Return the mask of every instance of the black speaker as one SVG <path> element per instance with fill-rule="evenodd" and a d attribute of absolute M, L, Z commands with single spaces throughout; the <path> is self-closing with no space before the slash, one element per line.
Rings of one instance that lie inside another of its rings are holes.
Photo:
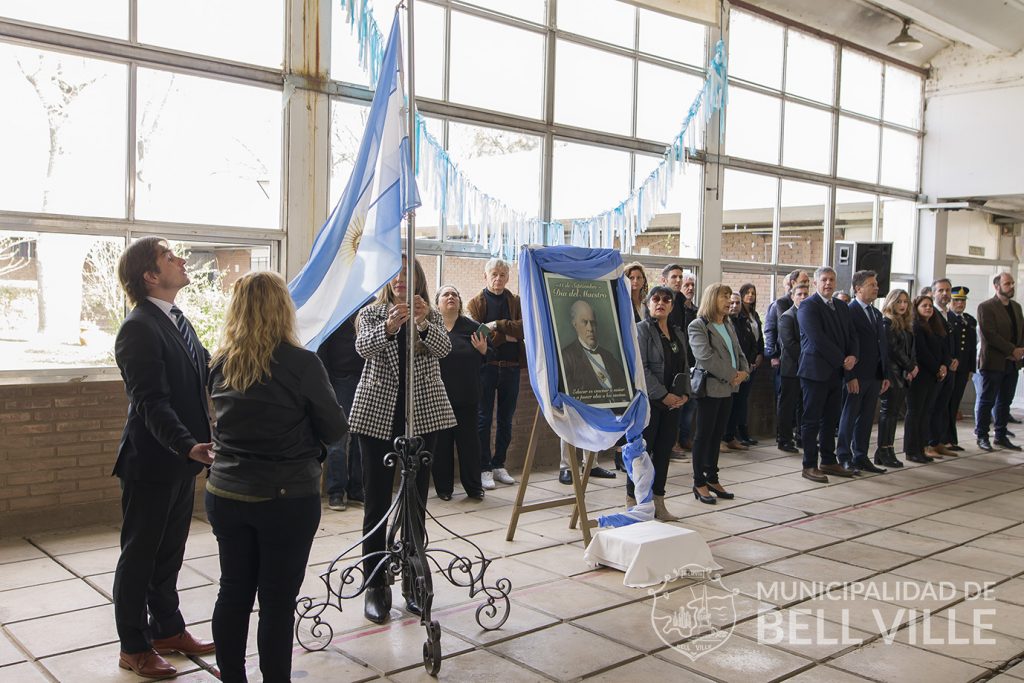
<path fill-rule="evenodd" d="M 851 293 L 852 278 L 854 273 L 861 270 L 871 270 L 876 272 L 879 288 L 879 298 L 888 295 L 890 287 L 892 248 L 892 242 L 869 242 L 835 241 L 833 265 L 837 275 L 836 291 L 844 290 Z"/>

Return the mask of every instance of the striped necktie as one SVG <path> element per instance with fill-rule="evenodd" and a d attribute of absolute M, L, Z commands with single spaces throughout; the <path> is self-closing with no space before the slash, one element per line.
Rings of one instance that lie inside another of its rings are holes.
<path fill-rule="evenodd" d="M 172 306 L 171 313 L 175 316 L 177 328 L 183 339 L 195 366 L 199 369 L 199 364 L 198 355 L 189 330 L 189 326 L 186 318 L 183 312 L 176 306 Z"/>

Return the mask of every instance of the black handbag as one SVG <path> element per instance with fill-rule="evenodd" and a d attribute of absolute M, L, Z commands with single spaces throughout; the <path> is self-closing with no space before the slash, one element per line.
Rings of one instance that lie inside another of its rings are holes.
<path fill-rule="evenodd" d="M 703 398 L 707 396 L 706 387 L 708 377 L 708 373 L 703 367 L 695 366 L 690 370 L 691 390 L 693 397 L 698 398 Z"/>

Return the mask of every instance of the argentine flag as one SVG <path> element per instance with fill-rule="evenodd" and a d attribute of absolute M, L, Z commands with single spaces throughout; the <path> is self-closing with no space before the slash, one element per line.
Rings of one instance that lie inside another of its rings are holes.
<path fill-rule="evenodd" d="M 403 90 L 401 61 L 402 47 L 397 10 L 382 63 L 381 72 L 352 174 L 338 203 L 316 237 L 308 262 L 288 286 L 297 310 L 297 329 L 299 340 L 307 349 L 315 351 L 336 328 L 361 307 L 399 271 L 402 253 L 401 226 L 403 214 L 421 204 L 410 164 L 406 101 Z"/>

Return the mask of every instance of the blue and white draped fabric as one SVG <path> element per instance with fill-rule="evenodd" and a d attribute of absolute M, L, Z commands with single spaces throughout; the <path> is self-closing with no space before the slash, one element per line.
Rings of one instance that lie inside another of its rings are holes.
<path fill-rule="evenodd" d="M 526 246 L 520 251 L 519 270 L 524 326 L 524 341 L 532 386 L 542 413 L 554 432 L 562 439 L 582 449 L 597 451 L 612 448 L 624 434 L 627 441 L 622 450 L 625 467 L 634 483 L 638 505 L 625 512 L 599 517 L 601 527 L 615 527 L 653 519 L 654 513 L 652 489 L 654 469 L 641 434 L 649 421 L 649 403 L 634 322 L 630 293 L 623 276 L 623 265 L 620 252 L 612 249 L 596 249 L 567 246 L 546 247 Z M 637 391 L 624 414 L 616 415 L 612 410 L 587 405 L 559 391 L 556 343 L 543 276 L 547 272 L 576 279 L 611 280 L 615 288 L 620 330 L 627 367 Z"/>
<path fill-rule="evenodd" d="M 578 246 L 606 247 L 617 246 L 627 254 L 635 245 L 637 236 L 645 232 L 654 216 L 667 205 L 669 193 L 679 172 L 696 152 L 697 142 L 715 113 L 724 110 L 727 100 L 727 57 L 723 41 L 719 40 L 703 84 L 683 118 L 679 131 L 666 147 L 660 163 L 631 194 L 607 211 L 566 224 L 545 221 L 512 207 L 475 184 L 449 155 L 442 143 L 427 131 L 424 119 L 417 113 L 413 135 L 417 153 L 416 174 L 424 184 L 425 191 L 448 224 L 494 255 L 514 261 L 522 245 L 532 244 L 558 245 L 565 243 L 565 228 L 570 229 L 570 243 Z M 383 39 L 368 0 L 341 0 L 341 5 L 359 42 L 360 64 L 368 74 L 372 88 L 387 71 L 380 66 L 383 59 Z M 724 140 L 725 115 L 719 118 L 719 139 Z"/>
<path fill-rule="evenodd" d="M 338 203 L 316 237 L 308 262 L 288 286 L 297 310 L 297 329 L 300 342 L 313 351 L 343 322 L 366 303 L 401 267 L 402 246 L 401 225 L 404 214 L 420 204 L 415 178 L 410 165 L 406 102 L 403 90 L 402 49 L 399 17 L 396 11 L 369 114 L 352 173 Z"/>

